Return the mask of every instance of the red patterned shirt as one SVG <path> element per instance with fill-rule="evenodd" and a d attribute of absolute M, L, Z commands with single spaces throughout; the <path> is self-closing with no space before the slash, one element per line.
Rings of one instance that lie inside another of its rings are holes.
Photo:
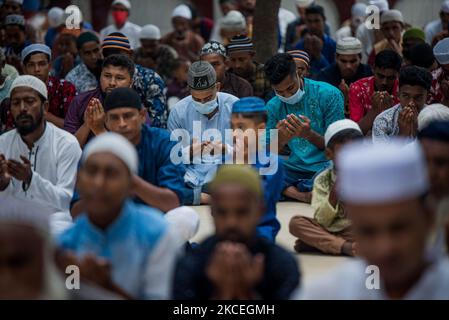
<path fill-rule="evenodd" d="M 440 83 L 446 76 L 446 75 L 441 67 L 432 71 L 432 85 L 428 96 L 427 103 L 428 104 L 441 103 L 443 96 L 441 89 Z"/>
<path fill-rule="evenodd" d="M 371 109 L 372 105 L 372 97 L 375 92 L 375 80 L 374 76 L 363 78 L 355 82 L 350 86 L 349 91 L 349 103 L 350 119 L 358 123 L 367 113 Z M 396 80 L 393 89 L 392 94 L 394 98 L 393 105 L 399 104 L 398 93 L 398 80 Z"/>

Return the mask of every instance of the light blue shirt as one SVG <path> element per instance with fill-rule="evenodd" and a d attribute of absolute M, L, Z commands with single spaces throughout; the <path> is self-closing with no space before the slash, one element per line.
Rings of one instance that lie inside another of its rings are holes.
<path fill-rule="evenodd" d="M 285 119 L 289 114 L 302 115 L 308 117 L 311 122 L 311 128 L 317 133 L 324 136 L 326 130 L 331 123 L 344 118 L 344 101 L 342 93 L 336 88 L 329 84 L 312 80 L 305 78 L 304 87 L 305 94 L 297 104 L 291 105 L 282 102 L 277 96 L 271 99 L 267 104 L 268 118 L 267 125 L 267 129 L 275 129 L 278 121 Z M 329 165 L 323 150 L 319 150 L 316 146 L 307 140 L 302 138 L 295 137 L 289 141 L 288 145 L 291 150 L 291 154 L 288 160 L 284 162 L 286 167 L 294 171 L 313 173 L 319 172 Z"/>
<path fill-rule="evenodd" d="M 173 131 L 177 129 L 184 129 L 189 135 L 188 140 L 188 144 L 192 143 L 194 138 L 203 141 L 213 141 L 217 139 L 225 143 L 230 144 L 226 136 L 225 130 L 231 128 L 232 105 L 239 100 L 236 96 L 220 92 L 217 94 L 218 106 L 218 111 L 211 119 L 195 110 L 192 96 L 189 96 L 176 103 L 170 113 L 168 121 L 168 129 L 172 132 L 171 139 L 177 139 L 179 130 Z M 200 163 L 191 163 L 186 165 L 186 169 L 185 182 L 196 191 L 194 197 L 196 200 L 198 190 L 205 184 L 212 180 L 218 165 L 222 159 L 221 157 L 203 157 Z M 213 136 L 214 131 L 218 136 Z M 187 148 L 187 144 L 183 146 Z"/>
<path fill-rule="evenodd" d="M 160 211 L 150 207 L 136 204 L 128 200 L 124 205 L 122 211 L 116 220 L 105 230 L 101 230 L 91 223 L 87 215 L 83 214 L 76 219 L 73 226 L 62 234 L 58 239 L 59 246 L 64 249 L 72 251 L 79 257 L 89 253 L 105 259 L 110 262 L 113 282 L 130 295 L 137 299 L 168 299 L 170 295 L 172 275 L 179 247 L 179 242 L 173 234 Z"/>

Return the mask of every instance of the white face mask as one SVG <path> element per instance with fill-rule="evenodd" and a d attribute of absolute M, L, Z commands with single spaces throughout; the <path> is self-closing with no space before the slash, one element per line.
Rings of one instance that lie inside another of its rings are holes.
<path fill-rule="evenodd" d="M 299 78 L 298 77 L 299 86 L 297 92 L 291 96 L 287 98 L 280 95 L 276 92 L 276 96 L 284 103 L 292 105 L 297 103 L 300 102 L 305 93 L 306 92 L 301 89 L 301 82 Z"/>
<path fill-rule="evenodd" d="M 214 100 L 209 101 L 205 103 L 203 103 L 193 100 L 196 111 L 204 115 L 207 115 L 213 112 L 217 107 L 218 105 L 216 97 Z"/>

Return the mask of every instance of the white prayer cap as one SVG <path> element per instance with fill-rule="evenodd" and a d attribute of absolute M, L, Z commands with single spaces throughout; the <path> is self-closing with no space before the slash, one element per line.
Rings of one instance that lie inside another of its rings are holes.
<path fill-rule="evenodd" d="M 26 87 L 30 88 L 34 90 L 40 94 L 46 99 L 48 99 L 48 93 L 46 84 L 41 80 L 31 75 L 21 75 L 16 78 L 13 82 L 10 89 L 10 98 L 12 93 L 12 92 L 15 88 L 22 87 Z"/>
<path fill-rule="evenodd" d="M 387 0 L 370 0 L 369 3 L 369 5 L 373 5 L 377 7 L 378 7 L 381 12 L 384 11 L 389 10 L 389 4 Z"/>
<path fill-rule="evenodd" d="M 440 65 L 444 65 L 449 64 L 449 38 L 445 38 L 445 39 L 439 41 L 435 46 L 433 50 L 434 55 L 436 59 Z"/>
<path fill-rule="evenodd" d="M 449 1 L 446 1 L 442 3 L 441 7 L 441 11 L 445 13 L 449 13 Z"/>
<path fill-rule="evenodd" d="M 23 5 L 23 1 L 25 0 L 9 0 L 12 2 L 19 3 L 17 4 Z"/>
<path fill-rule="evenodd" d="M 19 212 L 13 212 L 6 210 L 0 210 L 0 224 L 3 225 L 5 224 L 20 225 L 31 227 L 42 233 L 46 234 L 50 233 L 49 215 L 37 211 L 23 210 Z"/>
<path fill-rule="evenodd" d="M 337 54 L 345 55 L 349 55 L 358 54 L 362 53 L 362 44 L 360 40 L 356 38 L 352 37 L 344 37 L 337 42 L 336 51 Z"/>
<path fill-rule="evenodd" d="M 160 40 L 161 38 L 161 33 L 159 28 L 155 25 L 150 24 L 142 27 L 139 38 L 141 39 Z"/>
<path fill-rule="evenodd" d="M 367 8 L 366 4 L 362 3 L 356 3 L 352 6 L 351 11 L 351 16 L 354 17 L 365 17 L 367 16 L 366 9 Z"/>
<path fill-rule="evenodd" d="M 351 129 L 357 130 L 359 132 L 363 135 L 362 131 L 357 123 L 351 120 L 347 119 L 342 119 L 344 120 L 340 120 L 336 121 L 329 125 L 326 131 L 324 136 L 325 142 L 325 146 L 327 147 L 330 140 L 338 133 L 344 130 Z"/>
<path fill-rule="evenodd" d="M 192 13 L 190 9 L 187 5 L 183 4 L 180 5 L 179 5 L 173 10 L 172 14 L 172 18 L 175 17 L 182 17 L 186 19 L 191 20 L 192 18 Z"/>
<path fill-rule="evenodd" d="M 88 143 L 83 153 L 82 162 L 83 163 L 92 155 L 96 153 L 107 152 L 112 154 L 116 156 L 124 162 L 124 163 L 132 173 L 136 174 L 138 170 L 138 157 L 137 152 L 134 146 L 125 138 L 121 135 L 116 133 L 108 132 L 101 134 Z"/>
<path fill-rule="evenodd" d="M 379 204 L 397 202 L 422 195 L 427 191 L 429 186 L 425 160 L 421 147 L 417 142 L 409 143 L 403 139 L 395 138 L 386 143 L 372 144 L 365 140 L 354 142 L 344 146 L 337 156 L 339 174 L 338 191 L 342 200 L 349 203 L 360 204 Z"/>
<path fill-rule="evenodd" d="M 419 114 L 418 117 L 418 130 L 421 130 L 428 126 L 431 122 L 438 121 L 449 121 L 449 107 L 446 106 L 441 104 L 434 104 L 426 106 Z"/>
<path fill-rule="evenodd" d="M 228 30 L 233 31 L 245 30 L 247 26 L 245 18 L 241 12 L 236 10 L 230 10 L 227 15 L 223 17 L 220 21 L 220 28 Z"/>
<path fill-rule="evenodd" d="M 296 5 L 301 8 L 306 8 L 313 4 L 314 2 L 314 0 L 296 0 Z"/>
<path fill-rule="evenodd" d="M 47 14 L 49 26 L 53 28 L 55 28 L 63 24 L 64 22 L 64 18 L 65 14 L 63 9 L 58 7 L 54 7 L 50 9 Z"/>
<path fill-rule="evenodd" d="M 131 8 L 131 3 L 127 0 L 114 0 L 112 4 L 112 6 L 117 5 L 123 5 L 126 9 L 130 10 Z"/>
<path fill-rule="evenodd" d="M 27 56 L 28 56 L 33 53 L 40 52 L 38 53 L 43 53 L 49 56 L 49 61 L 51 61 L 51 50 L 47 45 L 43 44 L 31 44 L 24 48 L 21 53 L 21 59 L 22 63 L 23 63 Z"/>
<path fill-rule="evenodd" d="M 384 12 L 383 13 L 381 16 L 381 24 L 389 22 L 399 22 L 404 23 L 403 15 L 402 15 L 401 11 L 394 9 L 390 10 L 388 10 Z"/>

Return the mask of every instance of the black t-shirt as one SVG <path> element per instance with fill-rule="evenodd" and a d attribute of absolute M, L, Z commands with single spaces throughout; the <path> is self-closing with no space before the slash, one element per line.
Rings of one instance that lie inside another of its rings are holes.
<path fill-rule="evenodd" d="M 284 249 L 261 238 L 257 238 L 255 242 L 249 249 L 253 255 L 261 253 L 265 256 L 264 275 L 262 280 L 255 289 L 257 293 L 262 299 L 273 300 L 285 300 L 289 299 L 293 291 L 298 287 L 300 280 L 300 275 L 297 263 L 293 255 Z M 213 286 L 206 276 L 206 269 L 215 247 L 219 241 L 214 235 L 206 240 L 196 248 L 178 261 L 175 273 L 173 288 L 173 298 L 177 300 L 206 300 L 211 299 L 214 292 Z"/>

